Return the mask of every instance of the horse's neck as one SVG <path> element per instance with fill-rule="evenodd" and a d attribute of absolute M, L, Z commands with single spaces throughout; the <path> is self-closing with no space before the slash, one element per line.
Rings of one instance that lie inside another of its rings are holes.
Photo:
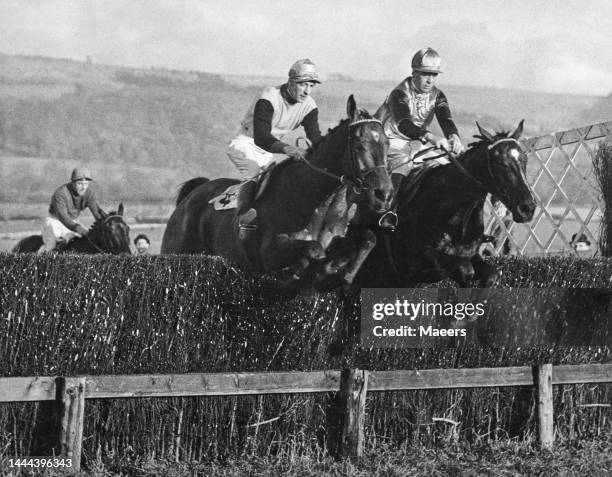
<path fill-rule="evenodd" d="M 429 222 L 434 219 L 443 224 L 447 223 L 458 211 L 463 210 L 478 201 L 484 201 L 486 194 L 473 180 L 455 166 L 451 164 L 446 167 L 440 167 L 432 170 L 429 176 L 421 186 L 420 190 L 412 202 L 418 202 L 418 204 L 408 204 L 406 208 L 408 212 L 412 210 L 420 210 L 419 215 Z M 470 173 L 467 164 L 463 164 Z"/>
<path fill-rule="evenodd" d="M 488 155 L 486 145 L 479 145 L 467 151 L 459 160 L 460 162 L 466 170 L 476 181 L 472 181 L 473 183 L 473 187 L 481 187 L 483 184 L 489 192 L 490 191 L 492 178 L 490 176 L 490 170 L 488 166 Z M 480 184 L 477 184 L 477 180 Z"/>
<path fill-rule="evenodd" d="M 316 148 L 309 159 L 310 163 L 320 168 L 337 175 L 341 175 L 344 157 L 348 149 L 348 124 L 344 123 L 328 134 L 325 138 Z"/>

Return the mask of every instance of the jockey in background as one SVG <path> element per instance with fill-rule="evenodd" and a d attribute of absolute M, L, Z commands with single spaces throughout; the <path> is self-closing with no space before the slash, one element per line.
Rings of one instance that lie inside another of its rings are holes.
<path fill-rule="evenodd" d="M 77 220 L 82 210 L 88 207 L 97 221 L 103 217 L 103 213 L 98 205 L 94 192 L 89 188 L 89 184 L 92 179 L 89 169 L 78 167 L 72 171 L 71 182 L 64 184 L 54 192 L 49 209 L 49 216 L 44 220 L 42 228 L 43 251 L 50 251 L 55 249 L 58 241 L 68 242 L 73 239 L 87 234 L 88 230 Z"/>
<path fill-rule="evenodd" d="M 394 173 L 402 175 L 393 177 L 396 190 L 402 177 L 407 175 L 412 166 L 414 154 L 420 150 L 427 144 L 458 154 L 464 150 L 457 128 L 452 118 L 447 98 L 436 86 L 438 76 L 441 72 L 441 57 L 436 51 L 428 47 L 418 51 L 411 60 L 412 76 L 408 77 L 395 87 L 374 115 L 381 120 L 390 144 L 388 154 L 389 166 Z M 383 229 L 394 230 L 398 218 L 392 210 L 381 216 L 379 223 Z M 428 130 L 435 116 L 445 136 L 439 136 Z"/>
<path fill-rule="evenodd" d="M 307 150 L 282 142 L 283 136 L 303 125 L 308 140 L 313 144 L 322 139 L 318 119 L 318 108 L 310 94 L 315 85 L 320 82 L 313 62 L 307 58 L 295 62 L 289 71 L 287 82 L 280 86 L 264 88 L 254 99 L 242 121 L 236 137 L 229 144 L 227 154 L 246 182 L 241 187 L 237 199 L 237 209 L 239 228 L 239 238 L 243 240 L 248 239 L 257 226 L 257 211 L 251 207 L 258 183 L 254 178 L 274 161 L 274 154 L 280 154 L 299 159 L 306 159 Z"/>

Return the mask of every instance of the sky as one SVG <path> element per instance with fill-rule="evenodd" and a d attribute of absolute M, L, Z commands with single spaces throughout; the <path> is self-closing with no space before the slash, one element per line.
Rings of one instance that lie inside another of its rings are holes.
<path fill-rule="evenodd" d="M 98 63 L 138 67 L 159 67 L 227 74 L 285 76 L 294 60 L 306 57 L 313 59 L 322 77 L 339 72 L 357 79 L 401 80 L 410 73 L 410 60 L 418 49 L 431 45 L 443 58 L 442 83 L 457 85 L 489 86 L 561 93 L 608 95 L 612 89 L 612 0 L 432 0 L 418 2 L 411 0 L 313 0 L 292 2 L 281 0 L 0 0 L 0 53 L 38 55 L 83 60 L 88 56 Z"/>

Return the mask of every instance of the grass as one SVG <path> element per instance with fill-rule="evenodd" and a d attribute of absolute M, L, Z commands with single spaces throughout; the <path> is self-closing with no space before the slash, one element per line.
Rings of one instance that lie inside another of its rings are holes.
<path fill-rule="evenodd" d="M 104 460 L 99 458 L 78 475 L 92 477 L 121 476 L 156 476 L 181 477 L 185 476 L 230 477 L 256 476 L 313 477 L 340 477 L 459 476 L 473 477 L 478 476 L 601 476 L 612 475 L 611 435 L 593 440 L 558 444 L 552 451 L 540 450 L 534 443 L 511 440 L 474 446 L 463 444 L 452 444 L 439 447 L 405 446 L 397 448 L 381 446 L 367 450 L 364 457 L 357 461 L 335 460 L 327 455 L 316 453 L 298 455 L 267 457 L 249 456 L 207 462 L 179 463 L 165 461 L 121 460 Z M 50 472 L 43 475 L 62 475 Z"/>

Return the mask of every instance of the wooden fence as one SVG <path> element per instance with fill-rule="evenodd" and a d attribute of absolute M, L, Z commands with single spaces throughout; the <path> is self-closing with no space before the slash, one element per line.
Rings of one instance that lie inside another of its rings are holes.
<path fill-rule="evenodd" d="M 554 439 L 553 422 L 553 385 L 588 383 L 612 383 L 612 364 L 559 365 L 543 364 L 533 367 L 524 366 L 516 367 L 492 368 L 374 371 L 351 369 L 341 371 L 236 373 L 218 373 L 167 375 L 112 375 L 65 377 L 0 377 L 0 402 L 56 401 L 59 412 L 59 440 L 56 446 L 62 457 L 72 459 L 74 472 L 80 469 L 85 399 L 96 399 L 280 394 L 339 392 L 343 411 L 343 427 L 339 442 L 335 443 L 346 457 L 362 457 L 364 442 L 365 405 L 367 392 L 435 389 L 518 386 L 535 386 L 537 390 L 539 441 L 544 448 L 551 448 Z"/>

